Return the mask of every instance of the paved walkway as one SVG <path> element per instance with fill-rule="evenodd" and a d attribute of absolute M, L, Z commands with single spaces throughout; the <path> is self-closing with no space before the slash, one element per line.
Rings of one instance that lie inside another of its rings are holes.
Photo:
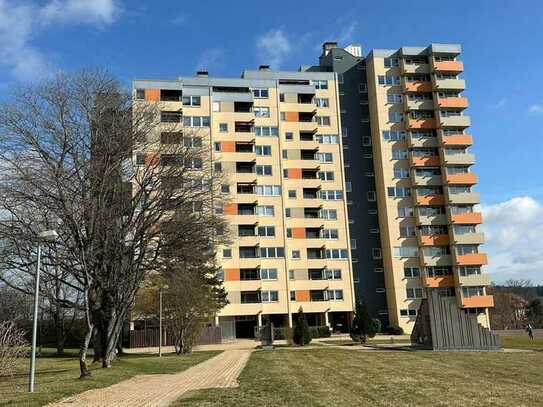
<path fill-rule="evenodd" d="M 227 350 L 220 354 L 182 372 L 174 374 L 140 375 L 105 388 L 90 390 L 55 403 L 49 404 L 49 407 L 64 407 L 70 405 L 80 407 L 128 406 L 132 407 L 145 406 L 167 406 L 189 390 L 234 387 L 238 386 L 237 378 L 246 364 L 252 351 L 247 349 L 238 349 L 236 350 Z"/>

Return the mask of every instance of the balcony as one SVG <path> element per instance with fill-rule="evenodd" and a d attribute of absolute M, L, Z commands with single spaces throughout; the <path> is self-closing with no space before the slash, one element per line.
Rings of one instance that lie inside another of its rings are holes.
<path fill-rule="evenodd" d="M 419 215 L 418 212 L 416 216 L 417 220 L 417 224 L 420 225 L 445 225 L 447 224 L 447 220 L 446 215 L 443 214 L 427 216 Z"/>
<path fill-rule="evenodd" d="M 431 92 L 432 90 L 432 83 L 428 81 L 423 81 L 421 82 L 405 82 L 404 85 L 404 90 L 407 92 Z"/>
<path fill-rule="evenodd" d="M 433 117 L 428 119 L 411 119 L 410 118 L 407 124 L 410 129 L 435 129 L 436 127 L 436 121 Z"/>
<path fill-rule="evenodd" d="M 462 297 L 462 308 L 489 308 L 494 307 L 493 295 L 483 295 L 485 296 L 480 296 Z"/>
<path fill-rule="evenodd" d="M 438 194 L 440 195 L 434 195 L 416 196 L 416 202 L 418 205 L 427 206 L 441 206 L 445 204 L 445 200 L 444 195 Z"/>
<path fill-rule="evenodd" d="M 433 110 L 434 108 L 434 104 L 433 100 L 409 100 L 406 96 L 405 100 L 405 104 L 406 110 Z"/>
<path fill-rule="evenodd" d="M 451 223 L 456 224 L 481 224 L 482 222 L 482 214 L 478 212 L 473 212 L 469 213 L 450 214 Z"/>
<path fill-rule="evenodd" d="M 412 156 L 410 158 L 410 165 L 414 167 L 431 167 L 440 166 L 440 157 L 438 156 L 416 157 Z"/>
<path fill-rule="evenodd" d="M 463 72 L 464 68 L 462 62 L 458 61 L 434 61 L 433 66 L 434 71 L 439 72 L 454 72 L 458 73 Z"/>
<path fill-rule="evenodd" d="M 401 65 L 401 69 L 403 74 L 429 74 L 430 72 L 430 65 L 426 63 L 414 64 L 407 64 L 406 65 L 405 60 L 402 59 Z"/>
<path fill-rule="evenodd" d="M 461 266 L 466 265 L 483 265 L 487 264 L 487 255 L 484 253 L 469 253 L 471 254 L 460 255 L 456 255 L 456 264 Z"/>
<path fill-rule="evenodd" d="M 473 165 L 475 162 L 475 157 L 473 154 L 467 153 L 463 153 L 458 154 L 444 154 L 443 159 L 443 163 L 446 165 Z"/>
<path fill-rule="evenodd" d="M 469 275 L 469 276 L 460 276 L 456 270 L 456 277 L 460 286 L 487 286 L 491 284 L 491 279 L 489 274 L 487 273 Z"/>
<path fill-rule="evenodd" d="M 459 173 L 455 174 L 447 174 L 446 176 L 446 180 L 448 184 L 455 185 L 472 185 L 477 184 L 477 175 L 473 173 Z"/>
<path fill-rule="evenodd" d="M 468 102 L 467 98 L 463 97 L 449 97 L 447 98 L 439 98 L 437 99 L 437 103 L 440 108 L 459 108 L 464 109 L 468 107 Z"/>
<path fill-rule="evenodd" d="M 451 135 L 447 136 L 443 135 L 441 137 L 441 144 L 444 146 L 471 146 L 473 143 L 472 136 L 470 135 L 458 134 L 460 135 Z"/>
<path fill-rule="evenodd" d="M 420 236 L 420 242 L 421 246 L 444 246 L 449 244 L 449 235 L 447 234 L 443 234 L 441 235 L 432 235 Z"/>
<path fill-rule="evenodd" d="M 429 256 L 421 255 L 421 260 L 424 266 L 451 266 L 452 264 L 451 255 Z"/>
<path fill-rule="evenodd" d="M 432 277 L 426 276 L 423 280 L 425 286 L 429 288 L 453 287 L 454 287 L 454 277 L 451 275 L 445 275 L 447 276 Z"/>
<path fill-rule="evenodd" d="M 466 233 L 460 234 L 453 231 L 453 240 L 455 244 L 483 244 L 484 242 L 484 234 L 482 233 Z"/>
<path fill-rule="evenodd" d="M 476 192 L 462 192 L 464 193 L 459 193 L 453 194 L 449 193 L 448 197 L 449 199 L 449 203 L 452 204 L 476 204 L 480 203 L 480 194 Z"/>
<path fill-rule="evenodd" d="M 471 121 L 470 116 L 446 116 L 440 115 L 440 127 L 461 127 L 463 128 L 468 127 L 471 125 Z"/>
<path fill-rule="evenodd" d="M 409 134 L 407 138 L 409 146 L 409 147 L 416 148 L 433 148 L 438 147 L 439 143 L 437 137 L 413 137 Z"/>
<path fill-rule="evenodd" d="M 436 90 L 456 90 L 460 91 L 465 90 L 465 81 L 461 79 L 435 79 L 434 81 Z"/>
<path fill-rule="evenodd" d="M 411 180 L 413 185 L 422 186 L 437 186 L 442 185 L 442 179 L 441 175 L 437 175 L 427 176 L 416 175 L 416 173 L 412 173 Z"/>

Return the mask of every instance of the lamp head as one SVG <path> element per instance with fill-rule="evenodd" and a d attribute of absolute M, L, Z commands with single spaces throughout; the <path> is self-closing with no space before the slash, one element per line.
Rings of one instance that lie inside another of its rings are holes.
<path fill-rule="evenodd" d="M 38 239 L 41 241 L 48 242 L 52 242 L 57 240 L 58 238 L 58 233 L 54 230 L 45 230 L 47 231 L 43 231 L 38 234 Z"/>

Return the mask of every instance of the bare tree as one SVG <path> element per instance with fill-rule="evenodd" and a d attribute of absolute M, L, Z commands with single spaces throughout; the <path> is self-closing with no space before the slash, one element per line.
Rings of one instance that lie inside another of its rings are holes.
<path fill-rule="evenodd" d="M 53 80 L 17 92 L 10 101 L 0 107 L 0 157 L 8 171 L 0 181 L 0 204 L 1 278 L 14 286 L 34 279 L 36 235 L 41 229 L 55 228 L 60 240 L 43 253 L 44 275 L 77 293 L 76 298 L 64 298 L 59 305 L 81 308 L 87 322 L 87 333 L 80 352 L 81 377 L 89 375 L 85 354 L 91 340 L 104 368 L 111 365 L 123 323 L 129 314 L 137 291 L 147 274 L 163 270 L 169 254 L 183 251 L 188 256 L 197 256 L 193 249 L 194 242 L 204 240 L 212 252 L 217 236 L 216 231 L 222 227 L 222 219 L 214 213 L 214 206 L 221 205 L 216 191 L 218 184 L 210 168 L 209 137 L 205 130 L 183 129 L 181 111 L 163 112 L 161 103 L 132 103 L 131 94 L 123 90 L 116 80 L 104 72 L 94 71 L 71 76 L 61 74 Z M 202 143 L 183 142 L 198 137 Z"/>
<path fill-rule="evenodd" d="M 28 349 L 28 347 L 24 337 L 24 333 L 21 329 L 17 328 L 14 322 L 10 321 L 0 322 L 0 377 L 5 376 L 10 376 L 14 374 L 17 359 L 24 356 Z"/>

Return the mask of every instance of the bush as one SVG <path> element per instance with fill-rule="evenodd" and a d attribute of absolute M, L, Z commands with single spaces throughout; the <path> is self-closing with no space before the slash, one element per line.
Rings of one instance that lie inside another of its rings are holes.
<path fill-rule="evenodd" d="M 379 330 L 380 326 L 380 322 L 378 320 L 370 318 L 367 303 L 364 301 L 356 303 L 355 316 L 353 319 L 350 332 L 350 335 L 353 341 L 358 341 L 362 343 L 366 343 L 368 338 L 373 338 Z"/>
<path fill-rule="evenodd" d="M 0 322 L 0 377 L 5 376 L 11 376 L 14 374 L 17 358 L 24 357 L 28 350 L 28 345 L 25 339 L 24 331 L 18 329 L 12 321 Z"/>
<path fill-rule="evenodd" d="M 309 327 L 302 308 L 300 307 L 297 320 L 293 332 L 293 342 L 298 345 L 303 346 L 310 343 L 312 339 Z"/>
<path fill-rule="evenodd" d="M 310 333 L 312 338 L 323 338 L 330 337 L 331 335 L 330 328 L 327 326 L 315 326 L 313 327 L 309 327 Z"/>
<path fill-rule="evenodd" d="M 388 325 L 383 331 L 383 333 L 391 335 L 403 335 L 404 333 L 404 329 L 398 326 Z"/>
<path fill-rule="evenodd" d="M 372 321 L 374 325 L 375 331 L 376 333 L 380 333 L 382 329 L 382 325 L 380 320 L 376 318 L 372 319 Z"/>

